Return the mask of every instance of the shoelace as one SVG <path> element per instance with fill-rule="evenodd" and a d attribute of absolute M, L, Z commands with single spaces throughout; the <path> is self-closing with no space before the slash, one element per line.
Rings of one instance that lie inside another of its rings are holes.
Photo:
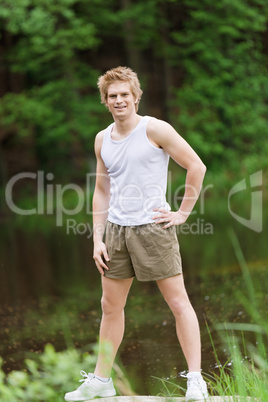
<path fill-rule="evenodd" d="M 192 378 L 188 379 L 189 384 L 199 387 L 202 387 L 202 380 L 201 380 L 198 378 Z"/>
<path fill-rule="evenodd" d="M 95 374 L 90 373 L 86 373 L 86 372 L 82 370 L 81 369 L 80 374 L 83 378 L 79 380 L 79 382 L 83 382 L 84 383 L 80 386 L 82 386 L 89 383 L 95 376 L 93 375 Z"/>
<path fill-rule="evenodd" d="M 204 389 L 203 384 L 203 380 L 201 380 L 198 378 L 189 378 L 187 382 L 191 394 L 191 391 L 197 390 L 204 396 L 202 397 L 206 397 L 207 393 L 206 389 Z"/>

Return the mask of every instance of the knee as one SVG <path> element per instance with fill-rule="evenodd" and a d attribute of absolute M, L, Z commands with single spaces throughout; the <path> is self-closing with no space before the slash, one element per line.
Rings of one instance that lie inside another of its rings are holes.
<path fill-rule="evenodd" d="M 120 303 L 114 303 L 109 297 L 105 297 L 103 296 L 101 300 L 101 306 L 103 314 L 109 315 L 113 314 L 117 314 L 122 313 L 124 309 L 124 305 L 120 305 Z"/>
<path fill-rule="evenodd" d="M 174 316 L 180 316 L 184 314 L 189 311 L 189 307 L 191 310 L 192 308 L 191 304 L 187 296 L 186 297 L 176 298 L 174 298 L 168 301 L 168 304 Z"/>

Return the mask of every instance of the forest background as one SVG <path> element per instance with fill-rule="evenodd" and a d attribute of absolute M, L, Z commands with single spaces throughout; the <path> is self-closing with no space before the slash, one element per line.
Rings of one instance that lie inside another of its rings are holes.
<path fill-rule="evenodd" d="M 108 69 L 120 65 L 127 65 L 137 72 L 141 80 L 144 93 L 139 112 L 169 121 L 197 152 L 207 166 L 209 172 L 234 174 L 238 172 L 250 174 L 267 166 L 267 123 L 268 77 L 267 73 L 268 35 L 267 25 L 268 5 L 265 0 L 226 0 L 222 1 L 202 0 L 150 0 L 146 1 L 116 0 L 0 0 L 0 56 L 1 60 L 0 81 L 0 189 L 4 189 L 10 177 L 19 172 L 41 170 L 52 173 L 61 181 L 84 180 L 85 175 L 94 165 L 94 138 L 97 132 L 111 122 L 111 118 L 100 101 L 96 83 L 98 76 Z M 25 185 L 20 187 L 19 196 L 25 195 Z"/>

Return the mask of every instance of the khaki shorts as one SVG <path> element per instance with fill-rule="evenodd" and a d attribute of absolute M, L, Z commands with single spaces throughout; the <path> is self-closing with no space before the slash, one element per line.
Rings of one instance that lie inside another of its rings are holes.
<path fill-rule="evenodd" d="M 109 266 L 109 270 L 105 270 L 105 276 L 109 278 L 118 279 L 124 279 L 131 278 L 136 276 L 139 281 L 153 281 L 162 279 L 177 275 L 182 273 L 181 259 L 175 225 L 163 230 L 164 224 L 151 223 L 138 226 L 121 226 L 108 221 L 106 228 L 105 241 L 110 261 L 105 263 Z"/>

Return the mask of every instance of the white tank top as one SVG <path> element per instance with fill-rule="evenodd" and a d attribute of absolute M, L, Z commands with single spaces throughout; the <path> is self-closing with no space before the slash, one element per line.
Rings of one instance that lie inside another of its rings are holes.
<path fill-rule="evenodd" d="M 111 138 L 111 133 L 115 123 L 110 124 L 105 131 L 103 141 L 101 152 L 101 156 L 108 171 L 110 182 L 110 200 L 108 218 L 110 222 L 118 224 L 122 226 L 135 226 L 154 222 L 155 221 L 151 218 L 157 214 L 153 209 L 157 207 L 170 210 L 170 207 L 166 200 L 166 193 L 169 155 L 162 149 L 155 146 L 149 141 L 146 131 L 147 123 L 153 117 L 147 116 L 143 116 L 132 132 L 127 137 L 120 141 L 116 141 Z"/>

